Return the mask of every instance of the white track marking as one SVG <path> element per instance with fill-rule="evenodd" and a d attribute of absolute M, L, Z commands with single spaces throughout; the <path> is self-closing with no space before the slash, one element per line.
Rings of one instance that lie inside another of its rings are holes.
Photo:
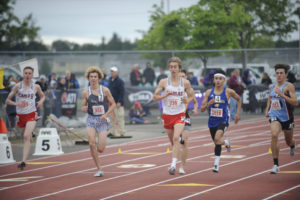
<path fill-rule="evenodd" d="M 299 186 L 300 188 L 300 185 L 297 185 L 288 189 L 278 193 L 271 196 L 263 199 L 264 200 L 268 200 L 273 198 L 274 197 L 278 196 L 282 194 L 290 191 L 298 188 Z"/>

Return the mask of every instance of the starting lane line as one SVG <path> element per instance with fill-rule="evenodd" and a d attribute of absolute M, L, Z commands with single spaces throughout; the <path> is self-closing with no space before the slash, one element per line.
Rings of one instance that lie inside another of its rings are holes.
<path fill-rule="evenodd" d="M 64 165 L 73 164 L 79 162 L 87 161 L 88 160 L 92 160 L 91 156 L 87 158 L 81 159 L 76 160 L 68 161 L 64 163 L 58 164 L 54 164 L 50 166 L 47 166 L 33 169 L 29 170 L 16 172 L 8 174 L 0 175 L 0 178 L 9 176 L 21 174 L 30 172 L 42 170 L 56 167 L 60 167 Z M 158 146 L 156 145 L 151 146 L 133 149 L 124 152 L 131 152 L 148 149 L 154 147 L 154 148 Z M 118 155 L 118 153 L 113 153 L 109 154 L 105 154 L 100 156 L 101 157 L 105 157 L 113 155 Z M 208 134 L 204 136 L 195 136 L 198 137 L 206 137 L 210 138 L 210 135 Z M 232 134 L 233 133 L 241 131 L 238 129 L 236 130 L 232 130 Z M 248 130 L 252 128 L 255 129 L 257 129 L 258 125 L 257 127 L 249 127 Z M 237 138 L 244 138 L 249 136 L 240 136 Z M 168 138 L 165 136 L 161 137 L 161 136 L 157 138 Z M 56 157 L 58 156 L 51 156 L 48 158 Z M 71 152 L 73 153 L 69 153 L 69 154 L 73 154 L 77 152 Z M 261 131 L 260 133 L 254 135 L 258 135 L 262 133 Z M 81 150 L 84 151 L 90 151 L 88 150 Z M 199 131 L 196 133 L 201 132 L 203 131 Z M 144 139 L 147 140 L 152 140 L 150 139 Z M 254 130 L 253 132 L 258 132 Z M 121 146 L 119 145 L 114 145 L 117 146 Z M 65 156 L 68 156 L 66 153 Z M 42 159 L 46 159 L 44 158 L 39 158 Z M 40 160 L 38 159 L 33 159 L 36 160 Z M 63 156 L 65 155 L 61 155 L 59 156 Z M 205 130 L 206 131 L 209 129 Z M 156 138 L 151 138 L 154 139 Z M 142 143 L 144 142 L 143 140 Z M 136 142 L 135 140 L 134 142 Z M 29 161 L 31 161 L 30 159 Z M 13 165 L 15 165 L 14 163 Z"/>
<path fill-rule="evenodd" d="M 263 200 L 267 200 L 272 199 L 272 198 L 280 195 L 290 191 L 298 188 L 299 186 L 300 188 L 300 185 L 297 185 L 288 189 L 278 193 L 271 196 L 263 199 Z"/>
<path fill-rule="evenodd" d="M 4 189 L 0 189 L 0 191 L 5 189 L 9 189 L 19 187 L 30 184 L 34 183 L 39 182 L 45 181 L 57 178 L 59 178 L 70 175 L 88 171 L 96 169 L 97 168 L 91 168 L 83 170 L 67 173 L 63 174 L 46 178 L 22 184 L 18 185 L 11 186 L 9 187 L 5 187 Z M 107 167 L 116 165 L 128 162 L 139 160 L 156 156 L 159 156 L 167 153 L 160 153 L 162 154 L 158 154 L 147 156 L 142 157 L 134 159 L 122 161 L 121 162 L 113 163 L 108 165 L 104 165 L 103 167 Z M 269 143 L 265 141 L 258 144 L 254 145 L 257 146 L 268 144 Z M 213 155 L 215 154 L 211 153 L 209 154 L 196 157 L 197 158 L 199 158 Z M 201 145 L 197 146 L 195 146 L 188 149 L 192 149 L 201 147 Z M 247 146 L 243 147 L 242 147 L 234 149 L 235 150 L 247 148 Z M 189 158 L 191 159 L 186 159 L 189 160 L 193 160 L 193 158 Z M 50 166 L 46 167 L 44 168 L 47 168 L 52 167 Z M 168 166 L 169 164 L 165 165 Z M 260 134 L 262 133 L 257 133 Z M 83 159 L 86 160 L 88 159 Z M 240 137 L 242 137 L 241 135 Z M 62 163 L 61 165 L 63 165 Z"/>
<path fill-rule="evenodd" d="M 183 200 L 193 197 L 198 196 L 204 193 L 214 190 L 230 185 L 244 180 L 249 179 L 256 176 L 263 174 L 270 171 L 269 169 L 267 170 L 265 170 L 255 174 L 238 179 L 221 185 L 205 190 L 198 193 L 181 198 L 178 200 Z M 299 160 L 295 161 L 279 166 L 282 167 L 280 168 L 295 164 L 296 163 L 300 162 Z"/>
<path fill-rule="evenodd" d="M 39 182 L 61 177 L 74 174 L 83 172 L 93 170 L 96 168 L 91 168 L 89 169 L 84 170 L 73 172 L 72 172 L 65 174 L 55 176 L 46 178 L 44 179 L 34 181 L 18 185 L 7 187 L 6 187 L 3 189 L 0 188 L 0 191 L 6 189 L 8 189 L 18 187 L 29 184 Z M 104 166 L 102 167 L 106 167 L 115 165 L 127 162 L 138 160 L 155 156 L 157 156 L 165 154 L 166 153 L 161 153 L 163 154 L 159 154 L 147 156 L 131 160 L 126 160 L 122 162 L 114 163 Z M 190 148 L 188 149 L 191 149 L 198 148 L 202 146 L 195 146 Z M 263 143 L 257 144 L 254 146 L 264 145 L 265 142 L 261 142 Z M 236 148 L 236 150 L 239 149 L 248 148 L 246 147 L 242 147 L 240 148 Z M 49 168 L 53 166 L 47 166 L 49 167 L 45 167 L 45 168 Z M 262 132 L 255 134 L 256 135 L 262 134 L 260 133 Z M 244 137 L 242 136 L 238 136 L 240 137 L 235 137 L 237 138 Z M 88 158 L 87 159 L 83 159 L 83 160 L 87 160 L 92 158 Z M 211 154 L 210 154 L 206 156 L 213 155 Z M 60 164 L 58 165 L 62 165 L 64 164 Z M 199 156 L 202 157 L 204 156 Z M 108 156 L 107 154 L 106 156 Z M 189 158 L 188 160 L 190 160 Z"/>
<path fill-rule="evenodd" d="M 45 195 L 29 198 L 30 200 L 42 198 L 50 196 L 69 191 L 88 186 L 116 179 L 124 177 L 141 173 L 148 171 L 153 170 L 160 168 L 169 166 L 171 164 L 169 163 L 162 165 L 148 169 L 138 171 L 127 174 L 98 181 L 92 182 L 74 187 L 58 191 Z M 181 178 L 208 171 L 212 170 L 210 169 L 212 168 L 208 168 L 203 170 L 189 174 L 174 178 L 173 178 L 166 180 L 153 184 L 145 186 L 141 188 L 137 188 L 126 192 L 117 194 L 110 197 L 108 198 L 111 198 L 125 194 L 156 185 Z M 258 157 L 268 155 L 268 153 L 264 153 L 259 155 L 258 155 L 232 162 L 228 163 L 229 164 L 220 165 L 220 167 L 229 165 L 233 164 L 247 160 Z M 214 153 L 210 153 L 210 154 L 203 155 L 187 159 L 188 161 L 191 160 L 198 159 L 200 158 L 209 156 L 214 155 Z M 234 149 L 234 151 L 245 148 L 247 147 L 242 147 L 240 148 Z M 270 142 L 265 142 L 265 144 L 260 144 L 263 145 L 270 144 L 268 143 Z M 290 149 L 288 148 L 287 148 L 283 150 Z"/>

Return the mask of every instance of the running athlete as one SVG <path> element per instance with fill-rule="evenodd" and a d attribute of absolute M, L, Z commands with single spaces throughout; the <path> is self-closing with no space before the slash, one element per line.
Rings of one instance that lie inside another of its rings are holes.
<path fill-rule="evenodd" d="M 182 144 L 181 155 L 181 161 L 179 171 L 180 174 L 185 174 L 184 165 L 185 167 L 188 151 L 188 142 L 189 132 L 191 125 L 191 121 L 188 108 L 188 104 L 185 104 L 186 108 L 185 115 L 186 119 L 184 129 L 181 135 L 180 136 L 180 144 Z M 197 108 L 198 110 L 198 103 L 194 95 L 194 91 L 193 88 L 191 88 L 193 96 L 194 110 L 193 108 L 192 112 L 195 117 L 198 113 Z M 180 73 L 180 77 L 187 79 L 187 74 L 186 70 L 182 69 Z M 172 144 L 172 141 L 171 142 Z"/>
<path fill-rule="evenodd" d="M 181 68 L 181 59 L 177 57 L 173 57 L 168 60 L 168 66 L 171 73 L 171 77 L 160 80 L 157 89 L 155 90 L 153 100 L 156 101 L 162 100 L 163 113 L 162 118 L 164 122 L 164 127 L 166 130 L 170 139 L 172 147 L 172 161 L 171 166 L 169 169 L 169 174 L 175 175 L 176 171 L 176 163 L 178 159 L 180 150 L 180 145 L 179 141 L 180 135 L 184 129 L 185 119 L 185 104 L 191 101 L 193 97 L 191 93 L 191 86 L 188 80 L 183 79 L 179 75 Z M 188 97 L 184 95 L 185 91 Z M 164 91 L 161 95 L 159 94 Z"/>
<path fill-rule="evenodd" d="M 230 118 L 230 114 L 228 110 L 228 101 L 231 96 L 236 99 L 238 103 L 237 112 L 235 116 L 235 123 L 238 123 L 241 106 L 241 100 L 238 94 L 233 90 L 224 86 L 225 80 L 225 72 L 222 70 L 216 70 L 214 77 L 214 81 L 215 87 L 206 91 L 200 110 L 203 113 L 207 108 L 209 116 L 208 122 L 208 126 L 210 130 L 210 133 L 215 145 L 214 154 L 215 152 L 215 159 L 214 163 L 213 172 L 218 173 L 219 169 L 219 163 L 221 154 L 222 146 L 224 143 L 229 153 L 231 149 L 230 144 L 230 139 L 223 139 L 224 132 L 225 132 L 229 125 Z"/>
<path fill-rule="evenodd" d="M 83 97 L 82 104 L 82 111 L 89 113 L 86 121 L 87 131 L 87 135 L 89 143 L 91 155 L 95 163 L 98 170 L 93 176 L 98 177 L 104 176 L 100 163 L 98 155 L 98 152 L 101 153 L 104 151 L 106 145 L 107 131 L 110 127 L 110 122 L 108 116 L 113 110 L 116 106 L 115 102 L 108 88 L 104 86 L 98 84 L 100 80 L 104 77 L 103 74 L 98 67 L 89 67 L 86 72 L 85 75 L 91 85 L 83 91 L 82 96 Z M 98 142 L 96 147 L 96 136 L 98 136 Z"/>
<path fill-rule="evenodd" d="M 277 83 L 270 86 L 270 91 L 267 104 L 265 116 L 269 117 L 271 133 L 271 146 L 272 154 L 274 165 L 270 172 L 272 174 L 277 174 L 279 171 L 279 164 L 278 160 L 280 147 L 278 140 L 278 136 L 283 129 L 286 143 L 290 148 L 290 155 L 294 155 L 296 146 L 295 141 L 293 138 L 294 118 L 293 119 L 292 107 L 298 106 L 297 98 L 295 92 L 295 88 L 293 84 L 287 82 L 288 65 L 280 64 L 276 64 L 275 69 Z"/>
<path fill-rule="evenodd" d="M 15 85 L 10 93 L 7 97 L 6 104 L 16 106 L 16 110 L 18 118 L 17 126 L 21 129 L 24 138 L 23 157 L 21 162 L 18 166 L 19 169 L 22 170 L 26 167 L 26 161 L 28 157 L 30 151 L 30 147 L 32 142 L 32 134 L 34 130 L 36 125 L 36 121 L 40 119 L 37 113 L 37 108 L 41 108 L 42 105 L 45 99 L 45 96 L 41 89 L 39 85 L 33 83 L 32 80 L 33 76 L 34 68 L 30 67 L 31 66 L 26 66 L 23 70 L 23 80 Z M 40 99 L 37 103 L 35 101 L 36 93 L 39 95 Z M 15 102 L 11 100 L 14 95 L 16 95 L 16 100 Z"/>

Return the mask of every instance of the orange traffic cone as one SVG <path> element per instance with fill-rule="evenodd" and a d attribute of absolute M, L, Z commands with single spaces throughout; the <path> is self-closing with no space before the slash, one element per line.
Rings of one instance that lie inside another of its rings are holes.
<path fill-rule="evenodd" d="M 6 133 L 5 134 L 7 133 L 7 129 L 5 123 L 3 119 L 0 119 L 0 134 Z"/>

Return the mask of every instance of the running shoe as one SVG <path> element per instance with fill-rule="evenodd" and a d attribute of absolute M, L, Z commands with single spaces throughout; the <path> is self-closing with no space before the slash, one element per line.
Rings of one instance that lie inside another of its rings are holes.
<path fill-rule="evenodd" d="M 170 175 L 175 175 L 176 171 L 176 168 L 174 167 L 170 167 L 168 171 Z"/>
<path fill-rule="evenodd" d="M 213 170 L 213 172 L 218 173 L 219 171 L 219 165 L 214 165 Z"/>
<path fill-rule="evenodd" d="M 181 174 L 185 174 L 186 173 L 183 168 L 184 167 L 180 167 L 179 170 L 180 175 Z"/>
<path fill-rule="evenodd" d="M 104 176 L 103 172 L 100 170 L 98 170 L 94 175 L 94 177 L 100 177 Z"/>
<path fill-rule="evenodd" d="M 183 146 L 184 143 L 184 140 L 181 134 L 180 137 L 180 142 Z"/>
<path fill-rule="evenodd" d="M 276 165 L 274 165 L 270 172 L 272 174 L 277 174 L 280 170 L 278 166 Z"/>
<path fill-rule="evenodd" d="M 296 152 L 296 140 L 293 148 L 290 148 L 290 156 L 294 156 Z"/>
<path fill-rule="evenodd" d="M 25 162 L 21 162 L 17 167 L 21 170 L 22 170 L 26 167 L 26 163 Z"/>
<path fill-rule="evenodd" d="M 230 139 L 225 139 L 224 142 L 225 142 L 225 146 L 227 150 L 227 152 L 230 152 L 231 150 Z"/>

